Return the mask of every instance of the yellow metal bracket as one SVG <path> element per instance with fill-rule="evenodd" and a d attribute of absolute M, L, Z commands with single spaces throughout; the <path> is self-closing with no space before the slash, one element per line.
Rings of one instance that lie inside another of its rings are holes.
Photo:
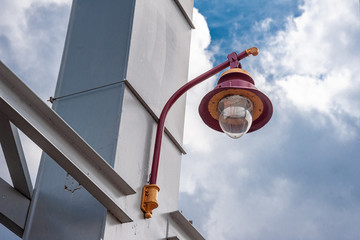
<path fill-rule="evenodd" d="M 149 185 L 145 185 L 143 188 L 143 190 L 141 202 L 141 209 L 144 213 L 144 217 L 147 218 L 151 218 L 152 216 L 152 210 L 158 207 L 157 197 L 160 190 L 160 188 L 155 184 L 151 184 Z"/>
<path fill-rule="evenodd" d="M 256 56 L 260 53 L 259 52 L 258 48 L 254 47 L 250 48 L 246 50 L 245 50 L 247 54 L 247 55 L 251 55 Z"/>

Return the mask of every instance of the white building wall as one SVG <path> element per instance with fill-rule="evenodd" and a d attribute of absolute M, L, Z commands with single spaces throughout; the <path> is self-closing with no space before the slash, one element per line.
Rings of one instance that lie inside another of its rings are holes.
<path fill-rule="evenodd" d="M 145 108 L 127 86 L 125 89 L 115 164 L 115 169 L 120 175 L 138 193 L 126 197 L 123 203 L 127 214 L 132 218 L 134 222 L 121 224 L 109 213 L 106 220 L 104 240 L 131 239 L 202 239 L 193 227 L 177 212 L 181 163 L 181 152 L 169 138 L 164 134 L 161 153 L 157 184 L 160 188 L 158 199 L 159 207 L 153 211 L 153 218 L 145 219 L 140 207 L 142 189 L 148 182 L 151 169 L 152 157 L 157 124 Z M 164 105 L 171 95 L 179 88 L 187 82 L 191 28 L 174 0 L 161 0 L 155 1 L 137 0 L 136 3 L 126 79 L 144 100 L 149 107 L 159 116 Z M 178 142 L 182 145 L 185 108 L 185 95 L 174 106 L 170 111 L 165 125 Z M 189 0 L 180 1 L 186 13 L 192 15 L 193 1 Z M 172 215 L 180 216 L 184 224 L 179 223 Z"/>

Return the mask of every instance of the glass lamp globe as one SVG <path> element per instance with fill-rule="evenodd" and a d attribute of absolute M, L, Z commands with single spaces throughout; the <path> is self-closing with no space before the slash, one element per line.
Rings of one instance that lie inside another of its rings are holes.
<path fill-rule="evenodd" d="M 219 124 L 224 133 L 225 133 L 230 137 L 235 139 L 239 138 L 248 132 L 251 126 L 252 122 L 253 103 L 247 98 L 239 95 L 231 95 L 223 98 L 218 104 L 218 114 L 219 114 L 218 118 Z"/>

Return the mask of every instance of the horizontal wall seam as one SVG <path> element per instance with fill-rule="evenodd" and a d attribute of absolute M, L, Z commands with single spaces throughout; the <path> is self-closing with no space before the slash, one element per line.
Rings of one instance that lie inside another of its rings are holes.
<path fill-rule="evenodd" d="M 191 18 L 188 15 L 183 7 L 179 1 L 180 0 L 174 0 L 174 1 L 178 7 L 185 19 L 188 23 L 192 29 L 195 29 L 194 23 L 193 25 Z"/>
<path fill-rule="evenodd" d="M 150 107 L 135 89 L 130 83 L 128 80 L 124 80 L 116 82 L 115 82 L 101 86 L 96 87 L 89 89 L 57 97 L 50 97 L 49 101 L 52 103 L 57 100 L 60 100 L 68 97 L 72 97 L 77 95 L 86 93 L 101 89 L 107 87 L 123 83 L 125 83 L 125 85 L 131 92 L 135 97 L 141 104 L 154 120 L 157 124 L 159 121 L 159 119 L 154 112 Z M 164 131 L 165 133 L 170 139 L 182 154 L 186 154 L 186 152 L 183 148 L 182 146 L 170 132 L 165 126 Z"/>
<path fill-rule="evenodd" d="M 159 121 L 159 119 L 152 109 L 150 107 L 140 95 L 136 90 L 130 83 L 128 80 L 124 80 L 126 86 L 131 92 L 135 97 L 141 104 L 154 120 L 157 124 Z M 178 149 L 182 154 L 186 154 L 186 151 L 184 150 L 182 146 L 170 132 L 165 126 L 164 131 L 165 133 Z"/>

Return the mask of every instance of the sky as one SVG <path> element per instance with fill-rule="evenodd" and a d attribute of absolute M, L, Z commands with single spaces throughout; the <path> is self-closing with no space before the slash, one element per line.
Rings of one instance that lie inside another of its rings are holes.
<path fill-rule="evenodd" d="M 252 75 L 258 88 L 271 99 L 274 109 L 273 117 L 266 126 L 237 140 L 232 139 L 207 127 L 198 116 L 197 109 L 202 96 L 216 85 L 215 77 L 188 93 L 185 121 L 184 146 L 188 154 L 183 156 L 179 208 L 187 218 L 193 220 L 195 227 L 209 240 L 305 239 L 310 240 L 360 239 L 360 147 L 360 44 L 360 3 L 356 0 L 298 0 L 215 0 L 211 1 L 195 0 L 193 21 L 196 28 L 192 33 L 189 79 L 193 78 L 225 60 L 227 55 L 233 51 L 239 52 L 254 46 L 259 47 L 260 55 L 242 60 L 242 67 Z M 44 101 L 53 94 L 60 64 L 69 14 L 71 0 L 0 0 L 0 59 L 33 89 Z M 29 140 L 24 138 L 23 146 L 34 181 L 41 152 L 29 144 Z M 0 177 L 9 178 L 0 152 Z M 0 227 L 0 239 L 15 239 L 7 231 Z"/>

